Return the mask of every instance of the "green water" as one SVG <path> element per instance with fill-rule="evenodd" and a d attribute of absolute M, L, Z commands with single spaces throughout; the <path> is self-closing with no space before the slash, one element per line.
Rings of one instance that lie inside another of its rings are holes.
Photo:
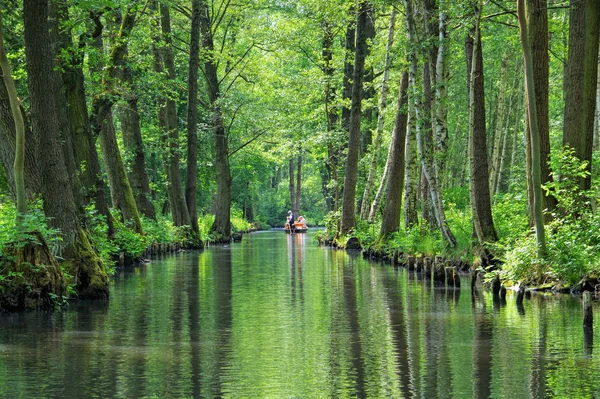
<path fill-rule="evenodd" d="M 581 304 L 577 298 L 534 295 L 519 310 L 510 292 L 506 304 L 495 304 L 486 292 L 473 300 L 466 278 L 461 292 L 437 287 L 412 272 L 369 261 L 358 255 L 316 246 L 310 234 L 289 235 L 276 231 L 247 234 L 241 243 L 153 259 L 151 263 L 122 273 L 113 279 L 110 301 L 74 304 L 62 312 L 0 315 L 0 398 L 182 398 L 205 397 L 246 398 L 399 398 L 403 397 L 508 398 L 548 397 L 581 398 L 600 397 L 600 352 L 598 335 L 583 337 Z"/>

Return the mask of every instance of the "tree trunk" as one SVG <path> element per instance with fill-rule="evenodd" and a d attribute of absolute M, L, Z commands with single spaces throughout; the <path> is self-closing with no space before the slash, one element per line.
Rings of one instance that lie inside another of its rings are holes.
<path fill-rule="evenodd" d="M 324 91 L 328 138 L 327 147 L 327 160 L 325 164 L 326 173 L 321 173 L 322 177 L 322 181 L 323 191 L 329 212 L 339 209 L 339 195 L 338 174 L 340 151 L 340 146 L 333 133 L 336 130 L 339 117 L 334 106 L 335 96 L 335 87 L 332 83 L 334 79 L 334 74 L 335 70 L 332 65 L 333 59 L 333 44 L 334 36 L 331 25 L 325 21 L 321 23 L 323 32 L 322 45 L 323 70 L 325 77 L 325 86 Z M 336 183 L 331 188 L 331 182 Z"/>
<path fill-rule="evenodd" d="M 51 4 L 56 8 L 56 15 L 60 26 L 66 25 L 63 29 L 59 29 L 60 48 L 66 59 L 58 58 L 63 61 L 61 67 L 61 75 L 64 86 L 67 105 L 67 110 L 75 164 L 83 192 L 84 205 L 94 201 L 94 205 L 99 214 L 105 217 L 108 229 L 108 236 L 112 236 L 114 232 L 114 221 L 106 199 L 106 186 L 102 176 L 96 144 L 96 140 L 92 133 L 88 112 L 83 69 L 83 51 L 85 47 L 87 36 L 94 36 L 90 32 L 81 36 L 77 49 L 73 42 L 71 29 L 69 27 L 69 17 L 68 8 L 64 5 L 56 2 Z"/>
<path fill-rule="evenodd" d="M 501 161 L 501 155 L 503 152 L 503 128 L 505 119 L 508 119 L 507 110 L 506 96 L 509 95 L 508 90 L 508 66 L 509 52 L 506 48 L 502 58 L 500 71 L 498 93 L 498 99 L 496 108 L 497 116 L 495 123 L 493 139 L 493 145 L 491 153 L 489 174 L 490 178 L 490 197 L 494 196 L 496 190 L 498 178 L 498 173 Z M 508 112 L 510 112 L 510 108 L 508 108 Z"/>
<path fill-rule="evenodd" d="M 198 160 L 198 134 L 197 130 L 198 84 L 199 56 L 200 24 L 200 5 L 199 0 L 192 0 L 192 8 L 189 69 L 188 78 L 188 97 L 187 120 L 187 166 L 185 196 L 193 232 L 199 233 L 197 205 L 197 194 L 196 196 L 197 185 L 196 181 L 198 176 L 197 166 Z"/>
<path fill-rule="evenodd" d="M 126 44 L 126 39 L 134 24 L 135 19 L 129 9 L 123 17 L 119 33 L 111 52 L 109 63 L 110 67 L 105 69 L 102 84 L 102 94 L 93 99 L 93 111 L 92 126 L 93 132 L 99 136 L 101 150 L 109 182 L 113 206 L 120 211 L 125 223 L 132 223 L 135 232 L 142 234 L 143 230 L 135 198 L 128 179 L 127 174 L 117 142 L 112 114 L 112 110 L 115 100 L 110 94 L 115 81 L 121 73 L 119 68 L 126 64 L 124 60 L 127 53 Z M 94 46 L 98 51 L 102 51 L 103 47 L 99 15 L 92 15 L 97 29 L 94 42 Z M 92 68 L 99 72 L 103 66 L 93 64 Z"/>
<path fill-rule="evenodd" d="M 530 129 L 531 145 L 532 171 L 532 183 L 534 195 L 534 209 L 536 232 L 536 236 L 538 247 L 538 256 L 542 258 L 546 255 L 546 250 L 543 211 L 542 185 L 541 171 L 540 140 L 539 138 L 536 103 L 534 72 L 531 47 L 529 41 L 527 21 L 525 17 L 524 6 L 524 0 L 517 0 L 517 11 L 520 29 L 520 38 L 524 56 L 526 88 L 528 103 L 528 117 Z"/>
<path fill-rule="evenodd" d="M 412 88 L 413 100 L 415 109 L 417 144 L 419 154 L 424 175 L 428 184 L 428 193 L 431 200 L 433 213 L 438 227 L 444 240 L 452 247 L 456 247 L 456 240 L 447 223 L 443 207 L 442 196 L 435 171 L 433 155 L 433 140 L 431 131 L 426 129 L 421 119 L 422 115 L 427 115 L 425 106 L 421 104 L 416 87 L 417 58 L 415 48 L 416 43 L 414 37 L 415 27 L 410 0 L 405 0 L 407 15 L 407 27 L 408 33 L 410 66 L 409 71 L 409 84 Z M 424 88 L 426 90 L 429 79 L 425 76 L 423 80 Z"/>
<path fill-rule="evenodd" d="M 167 150 L 165 154 L 165 164 L 167 171 L 167 177 L 168 193 L 170 197 L 172 220 L 175 226 L 190 226 L 191 223 L 180 174 L 179 139 L 178 122 L 176 105 L 175 101 L 170 94 L 167 94 L 164 104 L 161 104 L 161 112 L 164 112 L 164 118 L 159 118 L 162 122 L 161 125 L 164 130 L 162 133 L 163 141 Z M 175 72 L 171 33 L 171 24 L 169 6 L 161 3 L 160 7 L 162 36 L 165 45 L 162 52 L 164 64 L 167 72 L 167 83 L 172 84 L 175 80 Z"/>
<path fill-rule="evenodd" d="M 396 115 L 394 127 L 392 135 L 392 143 L 390 147 L 389 178 L 386 194 L 386 199 L 380 232 L 380 237 L 384 237 L 388 234 L 399 231 L 404 180 L 404 172 L 405 148 L 407 124 L 408 113 L 407 108 L 408 72 L 404 71 L 402 74 L 398 97 Z"/>
<path fill-rule="evenodd" d="M 353 75 L 351 108 L 347 159 L 344 180 L 341 223 L 340 230 L 341 234 L 348 234 L 356 225 L 355 205 L 356 189 L 361 132 L 362 98 L 362 85 L 366 52 L 366 38 L 364 30 L 366 25 L 366 20 L 368 15 L 369 5 L 367 1 L 361 0 L 358 10 L 356 29 L 356 50 Z"/>
<path fill-rule="evenodd" d="M 448 149 L 447 102 L 448 67 L 446 62 L 447 57 L 449 42 L 447 30 L 446 11 L 445 0 L 439 0 L 439 7 L 438 46 L 435 73 L 435 105 L 432 110 L 435 129 L 436 153 L 434 159 L 437 178 L 441 181 L 445 166 Z"/>
<path fill-rule="evenodd" d="M 293 210 L 294 213 L 299 216 L 301 202 L 300 200 L 301 198 L 301 192 L 302 170 L 302 156 L 299 155 L 297 158 L 297 169 L 296 190 L 295 201 L 294 205 Z"/>
<path fill-rule="evenodd" d="M 342 92 L 342 106 L 341 117 L 342 129 L 349 132 L 351 109 L 346 104 L 350 103 L 352 96 L 354 61 L 354 56 L 356 52 L 356 48 L 355 44 L 356 40 L 356 10 L 354 5 L 351 5 L 349 12 L 350 17 L 346 29 L 344 48 L 344 70 Z"/>
<path fill-rule="evenodd" d="M 481 36 L 479 28 L 480 10 L 477 10 L 476 25 L 473 34 L 474 38 L 472 66 L 470 75 L 469 132 L 470 141 L 469 145 L 470 151 L 470 187 L 472 215 L 474 228 L 480 245 L 484 247 L 489 243 L 495 242 L 498 238 L 494 227 L 491 208 L 487 154 L 485 105 L 483 63 Z"/>
<path fill-rule="evenodd" d="M 550 152 L 549 121 L 549 64 L 548 21 L 547 2 L 544 0 L 527 0 L 525 8 L 526 16 L 528 27 L 528 40 L 532 47 L 533 77 L 535 81 L 536 92 L 535 93 L 539 136 L 540 140 L 540 150 L 542 185 L 552 181 L 552 175 L 549 164 Z M 544 200 L 544 207 L 549 210 L 555 209 L 557 199 L 543 191 Z"/>
<path fill-rule="evenodd" d="M 391 66 L 392 51 L 396 13 L 396 9 L 392 8 L 389 26 L 386 48 L 386 53 L 384 65 L 384 71 L 378 109 L 379 109 L 376 128 L 375 135 L 371 150 L 372 156 L 367 179 L 364 190 L 362 200 L 360 215 L 361 220 L 365 220 L 369 218 L 369 213 L 372 193 L 379 162 L 379 154 L 381 150 L 384 120 L 387 106 L 388 84 Z"/>
<path fill-rule="evenodd" d="M 294 160 L 292 156 L 289 160 L 289 185 L 290 205 L 290 209 L 294 214 L 295 210 L 294 208 L 296 203 L 295 198 L 295 173 Z"/>
<path fill-rule="evenodd" d="M 414 112 L 414 103 L 410 98 L 409 93 L 407 131 L 405 151 L 405 168 L 404 201 L 404 220 L 405 230 L 407 231 L 419 224 L 417 207 L 418 199 L 418 190 L 419 170 L 417 156 L 416 132 Z"/>
<path fill-rule="evenodd" d="M 14 121 L 15 137 L 14 174 L 14 179 L 16 203 L 16 210 L 17 214 L 15 223 L 19 232 L 27 210 L 27 202 L 24 177 L 25 171 L 25 125 L 23 116 L 20 107 L 20 103 L 12 76 L 10 66 L 5 49 L 3 35 L 3 28 L 2 13 L 0 9 L 0 68 L 2 73 L 4 85 L 7 92 L 12 116 Z"/>
<path fill-rule="evenodd" d="M 564 81 L 565 93 L 565 103 L 563 145 L 573 147 L 578 158 L 583 161 L 588 161 L 588 171 L 591 171 L 594 117 L 596 106 L 596 94 L 598 70 L 598 59 L 600 28 L 600 4 L 594 0 L 586 0 L 576 1 L 572 0 L 571 4 L 569 28 L 569 49 Z M 580 182 L 582 189 L 589 189 L 591 185 L 591 175 Z"/>
<path fill-rule="evenodd" d="M 27 71 L 33 128 L 35 132 L 40 132 L 39 161 L 41 171 L 42 191 L 44 202 L 44 210 L 50 226 L 59 229 L 63 239 L 60 250 L 67 268 L 74 277 L 80 297 L 108 297 L 108 278 L 101 261 L 94 253 L 80 224 L 72 191 L 64 189 L 71 186 L 60 142 L 61 138 L 59 122 L 55 107 L 56 101 L 55 97 L 60 89 L 60 82 L 55 72 L 54 58 L 48 26 L 48 4 L 46 0 L 24 0 L 23 5 L 25 50 L 27 59 Z"/>
<path fill-rule="evenodd" d="M 211 20 L 207 0 L 200 0 L 200 27 L 202 38 L 202 47 L 207 55 L 204 64 L 204 70 L 207 83 L 207 89 L 211 106 L 212 122 L 214 137 L 217 190 L 217 199 L 215 204 L 215 220 L 210 230 L 217 241 L 226 242 L 230 241 L 231 231 L 230 213 L 231 199 L 231 177 L 229 161 L 228 138 L 225 133 L 223 117 L 219 102 L 221 96 L 216 64 L 213 58 L 208 56 L 214 49 Z"/>
<path fill-rule="evenodd" d="M 0 161 L 4 169 L 11 196 L 16 202 L 16 192 L 14 174 L 13 170 L 16 150 L 16 138 L 15 123 L 12 113 L 8 92 L 4 84 L 0 84 Z M 24 178 L 25 189 L 27 199 L 31 201 L 38 197 L 41 187 L 40 173 L 37 156 L 38 138 L 31 130 L 28 119 L 22 107 L 20 107 L 25 126 L 25 149 Z"/>

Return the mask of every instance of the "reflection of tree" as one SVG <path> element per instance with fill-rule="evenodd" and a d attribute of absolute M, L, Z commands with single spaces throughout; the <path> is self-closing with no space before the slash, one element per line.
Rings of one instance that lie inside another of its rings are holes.
<path fill-rule="evenodd" d="M 296 289 L 300 290 L 300 303 L 304 303 L 303 274 L 304 255 L 306 234 L 286 234 L 290 272 L 291 278 L 291 292 L 292 302 L 294 303 L 296 299 Z M 298 282 L 296 282 L 296 272 L 298 275 Z"/>
<path fill-rule="evenodd" d="M 474 329 L 473 343 L 472 347 L 473 367 L 473 373 L 472 377 L 473 385 L 473 398 L 476 399 L 490 397 L 491 389 L 492 346 L 492 340 L 493 336 L 492 331 L 493 326 L 491 316 L 485 311 L 485 301 L 480 309 L 473 307 Z"/>

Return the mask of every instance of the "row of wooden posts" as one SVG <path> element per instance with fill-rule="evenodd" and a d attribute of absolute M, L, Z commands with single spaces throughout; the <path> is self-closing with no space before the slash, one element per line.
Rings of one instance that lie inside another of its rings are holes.
<path fill-rule="evenodd" d="M 415 271 L 420 273 L 424 273 L 425 277 L 454 288 L 460 289 L 461 283 L 458 269 L 451 260 L 446 260 L 441 256 L 430 257 L 422 256 L 408 256 L 406 259 L 406 266 L 409 271 Z M 590 332 L 593 326 L 592 295 L 588 290 L 583 293 L 583 314 L 584 312 L 583 327 Z M 499 275 L 496 276 L 492 283 L 492 292 L 495 298 L 505 301 L 506 297 L 506 288 L 501 283 Z M 525 284 L 520 284 L 519 288 L 516 295 L 516 303 L 518 307 L 522 307 L 524 299 L 529 293 Z M 474 271 L 471 276 L 471 288 L 474 293 L 476 283 L 478 279 L 478 272 Z M 394 261 L 397 262 L 398 258 L 394 256 Z"/>
<path fill-rule="evenodd" d="M 457 267 L 453 265 L 453 262 L 446 260 L 441 256 L 435 256 L 435 258 L 420 256 L 408 256 L 406 260 L 406 265 L 409 271 L 423 272 L 425 275 L 433 280 L 452 287 L 460 288 L 460 279 Z"/>

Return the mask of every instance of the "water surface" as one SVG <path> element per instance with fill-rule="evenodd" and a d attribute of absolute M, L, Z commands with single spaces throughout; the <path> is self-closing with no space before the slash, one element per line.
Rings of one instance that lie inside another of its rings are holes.
<path fill-rule="evenodd" d="M 510 293 L 506 304 L 495 303 L 487 292 L 473 298 L 466 278 L 460 291 L 437 286 L 415 273 L 363 259 L 360 255 L 316 246 L 312 234 L 287 235 L 280 231 L 247 234 L 242 242 L 153 259 L 151 263 L 122 272 L 112 280 L 110 301 L 76 303 L 64 311 L 0 315 L 0 398 L 183 398 L 202 397 L 247 398 L 382 398 L 421 397 L 487 398 L 600 397 L 598 334 L 583 335 L 581 304 L 578 298 L 535 295 L 519 309 Z"/>

